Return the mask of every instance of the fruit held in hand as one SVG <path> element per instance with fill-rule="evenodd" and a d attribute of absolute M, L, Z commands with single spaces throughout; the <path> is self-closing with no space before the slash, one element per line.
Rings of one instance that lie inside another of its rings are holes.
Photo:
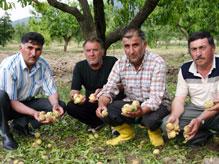
<path fill-rule="evenodd" d="M 39 114 L 39 120 L 42 121 L 55 122 L 60 115 L 61 114 L 57 111 L 52 112 L 48 112 L 46 113 L 45 111 L 41 111 Z"/>
<path fill-rule="evenodd" d="M 186 143 L 188 141 L 189 135 L 188 133 L 190 132 L 190 128 L 187 124 L 184 128 L 184 130 L 183 135 L 185 139 L 184 143 Z"/>
<path fill-rule="evenodd" d="M 174 124 L 169 122 L 169 123 L 166 124 L 166 129 L 168 138 L 170 139 L 174 138 L 179 134 L 180 130 L 180 129 L 178 124 Z"/>
<path fill-rule="evenodd" d="M 89 102 L 94 103 L 96 100 L 97 102 L 97 99 L 94 93 L 93 93 L 91 94 L 90 94 L 89 98 Z"/>
<path fill-rule="evenodd" d="M 75 104 L 79 104 L 83 101 L 84 97 L 84 95 L 80 94 L 74 94 L 73 99 L 73 100 Z"/>
<path fill-rule="evenodd" d="M 122 109 L 122 114 L 125 115 L 129 112 L 133 112 L 137 111 L 137 110 L 140 105 L 139 101 L 134 100 L 132 103 L 133 104 L 126 104 L 122 107 L 121 111 Z"/>
<path fill-rule="evenodd" d="M 102 115 L 102 117 L 104 117 L 108 116 L 107 108 L 104 108 L 101 113 Z"/>
<path fill-rule="evenodd" d="M 213 106 L 214 106 L 214 104 L 213 100 L 206 100 L 204 103 L 204 107 L 207 109 Z"/>

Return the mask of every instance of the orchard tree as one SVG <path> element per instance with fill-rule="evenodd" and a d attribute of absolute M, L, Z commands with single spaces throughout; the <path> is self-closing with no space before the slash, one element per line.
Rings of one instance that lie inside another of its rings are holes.
<path fill-rule="evenodd" d="M 12 39 L 14 31 L 14 29 L 11 23 L 10 17 L 8 13 L 7 13 L 2 17 L 0 19 L 0 45 L 2 45 L 4 47 L 8 41 L 10 41 Z"/>
<path fill-rule="evenodd" d="M 155 11 L 150 16 L 154 21 L 157 26 L 162 26 L 165 28 L 166 25 L 171 26 L 176 29 L 177 29 L 184 35 L 186 39 L 188 39 L 189 33 L 196 31 L 205 30 L 210 32 L 214 35 L 218 36 L 219 26 L 219 0 L 182 0 L 178 1 L 166 0 L 161 0 L 158 6 Z"/>
<path fill-rule="evenodd" d="M 49 4 L 42 3 L 41 4 L 35 5 L 34 6 L 35 10 L 36 8 L 37 13 L 41 13 L 42 17 L 41 15 L 39 22 L 39 25 L 44 24 L 45 30 L 49 30 L 48 31 L 52 39 L 63 39 L 64 41 L 64 49 L 65 53 L 67 51 L 67 47 L 71 39 L 73 38 L 77 39 L 82 37 L 80 31 L 80 27 L 75 18 L 69 14 L 61 11 L 48 5 Z"/>
<path fill-rule="evenodd" d="M 106 50 L 113 43 L 121 39 L 122 34 L 125 29 L 130 26 L 136 27 L 140 27 L 147 18 L 155 8 L 160 0 L 134 0 L 136 1 L 130 0 L 108 0 L 107 2 L 103 0 L 95 0 L 91 1 L 85 0 L 78 0 L 78 4 L 74 5 L 70 4 L 65 1 L 51 0 L 47 0 L 48 4 L 75 17 L 79 25 L 83 35 L 84 40 L 85 39 L 91 36 L 97 36 L 103 40 L 105 48 Z M 111 25 L 106 23 L 106 18 L 104 10 L 106 5 L 110 5 L 114 6 L 113 11 L 111 11 L 111 14 L 120 13 L 118 17 L 125 18 L 125 20 L 117 24 L 119 26 L 113 26 L 116 28 L 112 28 L 110 32 L 105 29 Z M 31 3 L 41 3 L 37 0 L 16 0 L 25 5 Z M 136 6 L 132 4 L 137 4 Z"/>

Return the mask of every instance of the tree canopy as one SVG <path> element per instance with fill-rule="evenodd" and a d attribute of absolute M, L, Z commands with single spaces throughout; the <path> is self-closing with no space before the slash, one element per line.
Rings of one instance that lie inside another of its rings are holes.
<path fill-rule="evenodd" d="M 7 13 L 2 17 L 0 19 L 0 45 L 2 45 L 4 47 L 8 41 L 10 41 L 12 39 L 14 31 L 14 28 L 12 26 L 9 14 Z"/>

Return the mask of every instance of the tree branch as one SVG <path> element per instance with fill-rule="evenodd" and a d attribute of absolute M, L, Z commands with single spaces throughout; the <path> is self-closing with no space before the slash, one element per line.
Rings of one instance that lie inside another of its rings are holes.
<path fill-rule="evenodd" d="M 76 7 L 71 7 L 68 5 L 64 3 L 60 2 L 59 2 L 56 0 L 47 0 L 48 3 L 52 6 L 61 10 L 70 14 L 74 15 L 79 22 L 81 22 L 84 18 L 82 14 L 80 12 Z"/>
<path fill-rule="evenodd" d="M 94 16 L 95 24 L 96 28 L 97 36 L 102 39 L 103 42 L 105 42 L 105 37 L 106 25 L 105 16 L 104 9 L 104 5 L 103 0 L 93 0 L 94 12 Z"/>
<path fill-rule="evenodd" d="M 140 28 L 141 26 L 147 18 L 155 8 L 160 0 L 145 0 L 144 6 L 141 9 L 126 27 L 120 27 L 118 28 L 114 31 L 109 34 L 106 38 L 105 47 L 107 48 L 113 43 L 121 39 L 122 35 L 122 34 L 126 28 L 131 27 L 138 27 Z"/>

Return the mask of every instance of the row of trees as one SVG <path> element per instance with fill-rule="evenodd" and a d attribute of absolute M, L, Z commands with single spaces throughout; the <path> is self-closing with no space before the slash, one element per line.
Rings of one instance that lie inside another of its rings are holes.
<path fill-rule="evenodd" d="M 91 36 L 91 35 L 95 35 L 101 38 L 104 42 L 106 49 L 121 38 L 122 33 L 128 26 L 142 27 L 146 33 L 150 45 L 154 45 L 159 40 L 169 40 L 173 38 L 182 39 L 187 39 L 189 33 L 194 31 L 203 30 L 209 30 L 215 37 L 219 37 L 218 33 L 219 29 L 219 12 L 218 8 L 219 4 L 219 0 L 181 0 L 177 1 L 167 0 L 137 0 L 133 1 L 129 0 L 109 0 L 105 1 L 101 0 L 95 0 L 91 1 L 83 0 L 74 1 L 74 3 L 69 1 L 46 0 L 48 1 L 43 3 L 36 0 L 16 0 L 24 5 L 31 4 L 35 8 L 36 12 L 34 13 L 37 18 L 31 19 L 29 23 L 29 30 L 32 30 L 42 32 L 48 40 L 55 39 L 63 39 L 65 44 L 64 50 L 67 50 L 67 46 L 70 40 L 73 38 L 79 41 Z M 40 18 L 37 17 L 39 12 L 41 14 Z M 0 8 L 2 2 L 0 0 Z"/>

